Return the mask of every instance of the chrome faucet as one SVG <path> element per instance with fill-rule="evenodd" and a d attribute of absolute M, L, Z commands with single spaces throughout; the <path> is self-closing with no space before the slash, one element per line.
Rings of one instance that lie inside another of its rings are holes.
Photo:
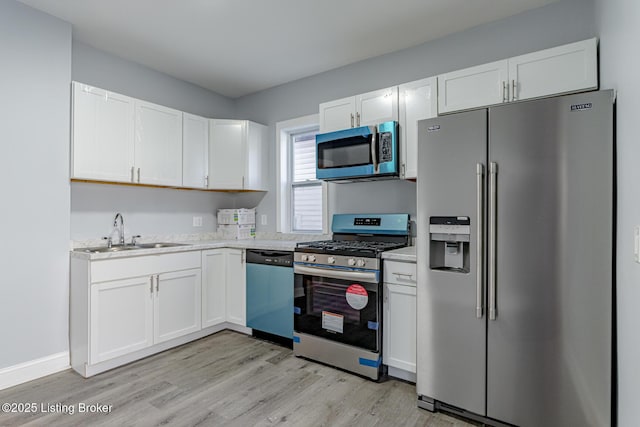
<path fill-rule="evenodd" d="M 115 216 L 113 226 L 118 229 L 119 235 L 119 244 L 123 246 L 125 245 L 124 227 L 124 223 L 123 216 L 119 213 L 118 212 Z M 119 223 L 118 225 L 118 221 L 119 219 Z"/>

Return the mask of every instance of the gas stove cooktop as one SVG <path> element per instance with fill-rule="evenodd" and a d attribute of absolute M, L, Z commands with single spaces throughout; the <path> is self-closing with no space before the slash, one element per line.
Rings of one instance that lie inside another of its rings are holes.
<path fill-rule="evenodd" d="M 334 214 L 332 223 L 333 240 L 314 241 L 298 243 L 295 251 L 301 253 L 336 255 L 350 257 L 379 258 L 382 252 L 407 246 L 409 242 L 409 214 Z"/>
<path fill-rule="evenodd" d="M 316 253 L 350 256 L 378 257 L 382 252 L 407 246 L 407 242 L 366 241 L 368 240 L 328 240 L 324 241 L 317 241 L 298 243 L 295 252 Z"/>

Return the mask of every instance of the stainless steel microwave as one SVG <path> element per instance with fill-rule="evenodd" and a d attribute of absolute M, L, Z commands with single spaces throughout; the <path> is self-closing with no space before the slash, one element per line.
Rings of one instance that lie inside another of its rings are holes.
<path fill-rule="evenodd" d="M 324 180 L 361 180 L 398 177 L 399 171 L 398 146 L 398 121 L 389 121 L 377 125 L 360 127 L 320 134 L 316 135 L 316 147 L 317 155 L 316 178 Z"/>

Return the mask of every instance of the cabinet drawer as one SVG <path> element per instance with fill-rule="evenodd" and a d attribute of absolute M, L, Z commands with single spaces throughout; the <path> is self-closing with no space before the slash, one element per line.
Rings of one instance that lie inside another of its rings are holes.
<path fill-rule="evenodd" d="M 400 284 L 405 285 L 416 286 L 417 279 L 416 270 L 416 264 L 409 262 L 403 262 L 389 261 L 385 260 L 384 263 L 383 282 L 387 283 Z"/>
<path fill-rule="evenodd" d="M 166 272 L 183 270 L 201 267 L 201 251 L 189 251 L 185 252 L 152 255 L 124 258 L 99 260 L 91 262 L 91 283 L 95 283 L 107 281 L 162 273 Z"/>

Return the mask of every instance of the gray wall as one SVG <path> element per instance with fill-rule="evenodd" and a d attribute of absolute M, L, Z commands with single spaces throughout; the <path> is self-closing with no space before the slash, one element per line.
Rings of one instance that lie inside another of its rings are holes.
<path fill-rule="evenodd" d="M 367 60 L 237 99 L 237 116 L 250 119 L 270 126 L 272 164 L 275 164 L 275 122 L 318 112 L 319 103 L 427 77 L 449 71 L 509 57 L 596 36 L 593 0 L 561 0 L 554 4 L 410 48 Z M 407 212 L 415 216 L 415 184 L 398 181 L 394 183 L 371 183 L 330 185 L 330 212 Z M 276 171 L 272 170 L 271 190 L 257 209 L 259 213 L 268 214 L 269 218 L 275 218 L 276 203 L 275 194 Z M 269 231 L 275 230 L 275 222 L 270 220 Z"/>
<path fill-rule="evenodd" d="M 638 74 L 640 59 L 633 48 L 640 37 L 640 29 L 638 25 L 640 16 L 640 2 L 633 0 L 597 0 L 597 21 L 600 38 L 601 87 L 617 89 L 617 236 L 617 252 L 616 261 L 617 283 L 618 361 L 618 397 L 619 425 L 625 427 L 638 425 L 638 404 L 640 393 L 640 372 L 637 367 L 640 356 L 640 340 L 638 336 L 638 308 L 640 301 L 640 265 L 633 261 L 634 226 L 640 226 L 640 199 L 638 195 L 640 147 L 638 140 L 638 118 L 640 114 L 640 81 Z"/>
<path fill-rule="evenodd" d="M 68 297 L 69 182 L 68 178 L 69 150 L 71 50 L 71 25 L 15 2 L 2 0 L 0 4 L 0 51 L 3 55 L 0 70 L 0 115 L 2 122 L 0 129 L 0 181 L 2 185 L 2 205 L 0 216 L 3 243 L 0 249 L 0 329 L 1 333 L 0 368 L 68 351 Z"/>
<path fill-rule="evenodd" d="M 77 41 L 73 39 L 72 54 L 72 78 L 77 81 L 96 86 L 133 97 L 210 118 L 235 118 L 235 101 L 190 83 L 172 77 L 142 65 L 121 58 Z"/>
<path fill-rule="evenodd" d="M 110 233 L 113 218 L 116 212 L 121 212 L 125 219 L 125 233 L 128 237 L 133 234 L 150 235 L 185 234 L 210 232 L 216 229 L 215 214 L 218 208 L 253 207 L 260 201 L 262 195 L 241 195 L 195 191 L 179 191 L 168 189 L 135 188 L 119 186 L 73 183 L 71 187 L 71 240 L 97 239 Z M 194 85 L 73 40 L 72 61 L 72 76 L 74 80 L 209 118 L 235 118 L 235 101 Z M 203 216 L 203 227 L 193 227 L 193 216 Z"/>

